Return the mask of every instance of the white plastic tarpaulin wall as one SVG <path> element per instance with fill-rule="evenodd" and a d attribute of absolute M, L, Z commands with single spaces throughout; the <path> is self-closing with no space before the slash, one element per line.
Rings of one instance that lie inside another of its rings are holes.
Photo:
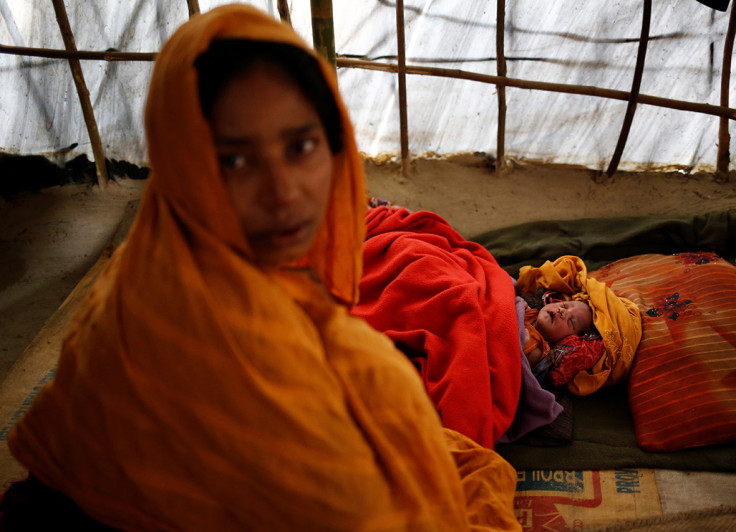
<path fill-rule="evenodd" d="M 630 91 L 642 19 L 642 0 L 545 2 L 517 0 L 507 2 L 504 36 L 508 78 L 591 86 Z M 616 146 L 626 107 L 626 101 L 507 87 L 506 156 L 606 168 Z M 67 60 L 0 54 L 0 151 L 27 154 L 55 152 L 77 142 L 74 153 L 93 153 Z M 724 40 L 729 14 L 711 9 L 693 0 L 653 1 L 650 36 L 640 94 L 719 105 Z M 495 156 L 498 114 L 496 87 L 492 84 L 411 74 L 407 79 L 409 148 L 413 154 L 481 151 Z M 404 3 L 407 65 L 435 66 L 496 75 L 496 0 L 417 0 Z M 189 15 L 185 0 L 65 0 L 78 50 L 154 52 Z M 715 116 L 639 104 L 621 162 L 622 169 L 676 166 L 685 169 L 715 169 L 719 119 Z M 142 117 L 152 62 L 112 62 L 84 60 L 82 64 L 106 156 L 146 164 Z M 360 149 L 371 155 L 398 152 L 400 146 L 397 74 L 353 68 L 338 68 L 339 82 L 354 121 Z M 396 63 L 397 49 L 395 4 L 386 0 L 333 0 L 336 55 Z M 0 45 L 61 49 L 65 48 L 50 0 L 0 0 Z M 311 43 L 310 9 L 307 0 L 294 0 L 290 5 L 295 28 Z M 278 16 L 275 2 L 264 0 L 248 2 Z M 226 2 L 199 0 L 202 12 Z"/>

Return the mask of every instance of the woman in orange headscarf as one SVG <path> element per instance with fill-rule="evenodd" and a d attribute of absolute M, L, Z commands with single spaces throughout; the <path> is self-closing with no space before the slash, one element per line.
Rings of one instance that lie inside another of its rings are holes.
<path fill-rule="evenodd" d="M 329 68 L 289 28 L 248 6 L 223 6 L 188 22 L 166 43 L 156 62 L 147 104 L 146 121 L 152 175 L 129 238 L 111 259 L 67 334 L 55 379 L 44 388 L 9 438 L 12 452 L 30 472 L 33 489 L 79 508 L 85 519 L 126 530 L 414 530 L 519 529 L 511 508 L 515 484 L 514 470 L 496 454 L 443 427 L 413 367 L 386 338 L 346 312 L 357 300 L 365 201 L 362 168 L 348 119 Z M 56 528 L 65 524 L 58 514 L 50 517 Z"/>

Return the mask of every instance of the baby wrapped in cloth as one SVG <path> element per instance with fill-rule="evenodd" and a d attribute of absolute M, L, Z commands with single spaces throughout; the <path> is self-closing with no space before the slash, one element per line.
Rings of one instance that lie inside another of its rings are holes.
<path fill-rule="evenodd" d="M 575 301 L 582 301 L 588 304 L 593 314 L 593 324 L 601 336 L 604 348 L 601 357 L 587 370 L 579 371 L 568 384 L 568 390 L 578 395 L 588 395 L 603 386 L 620 382 L 627 374 L 631 367 L 642 334 L 641 315 L 635 304 L 628 299 L 618 296 L 604 284 L 588 276 L 585 264 L 578 256 L 563 256 L 553 262 L 547 261 L 540 267 L 525 266 L 520 270 L 517 286 L 517 293 L 533 294 L 542 288 L 560 293 Z"/>

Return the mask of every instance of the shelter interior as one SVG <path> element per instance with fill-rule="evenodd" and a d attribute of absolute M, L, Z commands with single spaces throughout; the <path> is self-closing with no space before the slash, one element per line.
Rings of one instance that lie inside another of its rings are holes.
<path fill-rule="evenodd" d="M 586 2 L 559 1 L 543 8 L 530 0 L 462 2 L 439 0 L 410 4 L 402 1 L 300 2 L 257 0 L 249 2 L 289 22 L 334 63 L 365 161 L 369 195 L 415 210 L 436 211 L 467 239 L 532 222 L 609 219 L 612 227 L 625 217 L 665 218 L 723 213 L 736 221 L 736 188 L 731 121 L 736 119 L 730 75 L 736 11 L 728 2 Z M 83 1 L 0 0 L 0 379 L 0 411 L 7 429 L 36 389 L 50 354 L 42 346 L 57 346 L 64 331 L 58 321 L 84 290 L 87 277 L 130 216 L 146 185 L 146 155 L 142 119 L 147 84 L 154 55 L 169 35 L 187 18 L 226 2 L 216 1 L 109 2 L 105 9 Z M 606 494 L 598 504 L 559 503 L 554 512 L 558 529 L 592 529 L 621 522 L 662 523 L 676 515 L 681 519 L 736 518 L 736 477 L 733 469 L 692 470 L 684 457 L 682 467 L 630 467 L 580 471 L 579 488 L 594 470 Z M 550 469 L 543 461 L 533 468 L 519 470 L 518 516 L 525 530 L 543 530 L 543 505 L 569 473 Z M 23 472 L 7 453 L 0 453 L 0 477 L 5 483 Z M 736 258 L 733 222 L 723 250 L 732 263 Z M 523 483 L 535 475 L 556 481 L 535 490 Z"/>

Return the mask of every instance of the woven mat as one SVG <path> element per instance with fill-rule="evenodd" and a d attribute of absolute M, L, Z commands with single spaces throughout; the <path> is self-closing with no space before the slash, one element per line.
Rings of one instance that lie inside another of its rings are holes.
<path fill-rule="evenodd" d="M 656 518 L 639 519 L 619 522 L 615 524 L 592 529 L 595 532 L 690 532 L 694 531 L 723 532 L 736 530 L 736 506 L 722 506 L 710 509 L 672 514 Z"/>

